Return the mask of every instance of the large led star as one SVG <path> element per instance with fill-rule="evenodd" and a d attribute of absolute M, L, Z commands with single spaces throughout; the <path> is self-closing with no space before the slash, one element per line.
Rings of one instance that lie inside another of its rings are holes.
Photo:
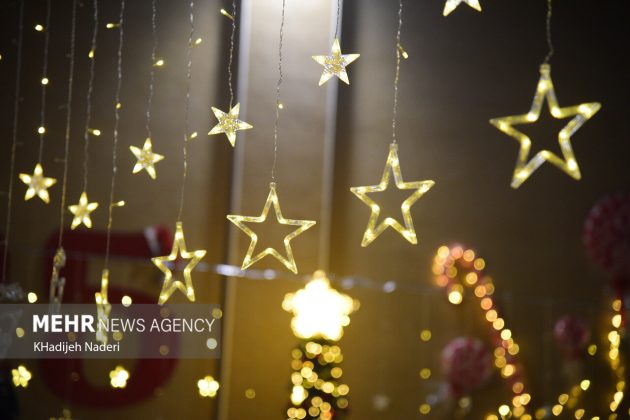
<path fill-rule="evenodd" d="M 212 129 L 207 135 L 213 135 L 223 133 L 225 133 L 231 145 L 234 146 L 236 138 L 236 131 L 249 129 L 253 128 L 253 126 L 243 121 L 238 119 L 240 110 L 240 103 L 238 103 L 226 113 L 212 106 L 212 110 L 219 122 Z"/>
<path fill-rule="evenodd" d="M 402 176 L 397 152 L 398 148 L 397 144 L 391 143 L 389 153 L 383 175 L 379 185 L 352 187 L 349 189 L 362 201 L 371 208 L 371 214 L 361 244 L 364 248 L 374 241 L 387 227 L 391 227 L 397 231 L 407 240 L 413 244 L 417 244 L 417 237 L 414 229 L 412 217 L 410 211 L 411 206 L 435 184 L 433 180 L 429 180 L 410 182 L 404 182 Z M 405 226 L 404 227 L 396 220 L 390 217 L 385 218 L 384 220 L 377 224 L 380 213 L 380 206 L 368 196 L 369 193 L 382 192 L 388 188 L 390 179 L 390 173 L 393 173 L 395 184 L 398 189 L 408 190 L 416 190 L 401 204 L 401 209 Z"/>
<path fill-rule="evenodd" d="M 447 16 L 456 8 L 462 3 L 465 3 L 478 11 L 481 11 L 481 6 L 478 0 L 447 0 L 444 7 L 443 12 L 443 16 Z"/>
<path fill-rule="evenodd" d="M 324 70 L 319 81 L 319 86 L 325 83 L 334 76 L 336 76 L 347 84 L 350 84 L 346 69 L 347 66 L 358 58 L 359 58 L 360 54 L 349 54 L 343 55 L 340 48 L 339 39 L 335 38 L 330 55 L 311 56 L 315 61 L 324 67 Z"/>
<path fill-rule="evenodd" d="M 22 173 L 18 175 L 22 182 L 28 186 L 24 199 L 29 200 L 36 195 L 43 201 L 48 204 L 50 201 L 49 194 L 47 190 L 57 182 L 57 179 L 44 177 L 42 165 L 38 163 L 35 167 L 32 175 Z"/>
<path fill-rule="evenodd" d="M 132 171 L 133 175 L 144 169 L 152 179 L 156 179 L 155 163 L 156 163 L 164 159 L 165 156 L 153 153 L 151 139 L 147 138 L 142 148 L 142 149 L 134 146 L 130 146 L 130 150 L 136 157 L 137 161 Z"/>
<path fill-rule="evenodd" d="M 260 216 L 256 217 L 250 216 L 232 215 L 228 215 L 227 218 L 251 238 L 250 244 L 242 265 L 243 270 L 269 255 L 273 256 L 294 273 L 298 272 L 296 264 L 290 244 L 291 240 L 317 223 L 315 221 L 287 219 L 282 216 L 281 210 L 276 190 L 276 186 L 273 181 L 270 185 L 270 191 Z M 299 226 L 299 228 L 285 236 L 284 241 L 286 257 L 282 256 L 279 252 L 270 247 L 266 248 L 258 254 L 253 255 L 255 250 L 258 239 L 257 234 L 251 229 L 245 225 L 246 222 L 253 223 L 263 223 L 267 218 L 272 203 L 278 223 L 282 225 Z"/>
<path fill-rule="evenodd" d="M 94 211 L 98 207 L 98 203 L 94 202 L 90 203 L 87 196 L 85 190 L 80 197 L 79 203 L 68 207 L 70 211 L 74 216 L 71 226 L 72 231 L 73 230 L 80 225 L 83 224 L 88 228 L 92 228 L 92 223 L 90 213 Z"/>
<path fill-rule="evenodd" d="M 596 102 L 588 103 L 567 107 L 559 107 L 550 74 L 550 65 L 544 63 L 540 68 L 541 76 L 539 80 L 536 93 L 529 112 L 524 114 L 491 119 L 490 123 L 503 132 L 517 140 L 520 144 L 517 161 L 514 171 L 511 186 L 516 190 L 537 169 L 546 161 L 551 163 L 578 181 L 581 177 L 579 167 L 574 155 L 570 140 L 572 135 L 601 108 L 601 104 Z M 547 99 L 549 109 L 552 116 L 557 119 L 573 117 L 560 131 L 558 135 L 558 140 L 562 153 L 562 158 L 547 150 L 542 150 L 528 160 L 531 147 L 531 139 L 523 133 L 517 130 L 512 126 L 520 124 L 530 124 L 538 121 L 545 98 Z"/>
<path fill-rule="evenodd" d="M 194 268 L 206 254 L 206 250 L 200 250 L 188 252 L 186 248 L 182 223 L 177 221 L 175 236 L 173 246 L 170 254 L 166 256 L 152 258 L 152 262 L 164 273 L 164 282 L 159 297 L 158 304 L 162 305 L 168 300 L 175 290 L 181 290 L 191 302 L 195 302 L 195 296 L 191 273 Z M 179 280 L 173 280 L 172 270 L 168 267 L 167 262 L 173 263 L 180 258 L 188 261 L 183 271 L 184 283 Z"/>
<path fill-rule="evenodd" d="M 355 303 L 352 298 L 333 289 L 324 271 L 315 271 L 312 280 L 308 282 L 304 288 L 292 293 L 286 294 L 282 304 L 283 309 L 294 314 L 291 324 L 294 333 L 297 337 L 305 339 L 322 338 L 328 340 L 338 341 L 343 336 L 343 328 L 350 323 L 349 315 L 355 310 Z"/>

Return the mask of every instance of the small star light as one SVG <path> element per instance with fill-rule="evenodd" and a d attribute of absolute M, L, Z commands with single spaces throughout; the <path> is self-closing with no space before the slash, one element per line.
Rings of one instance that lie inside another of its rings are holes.
<path fill-rule="evenodd" d="M 202 397 L 211 397 L 211 398 L 215 397 L 220 386 L 219 382 L 215 380 L 212 376 L 205 376 L 204 378 L 199 380 L 197 383 L 199 395 Z"/>
<path fill-rule="evenodd" d="M 164 159 L 165 156 L 153 153 L 151 139 L 147 138 L 142 148 L 142 149 L 134 146 L 130 146 L 130 150 L 136 157 L 137 161 L 132 171 L 133 175 L 144 169 L 152 179 L 156 179 L 155 163 L 156 163 Z"/>
<path fill-rule="evenodd" d="M 179 289 L 191 302 L 195 302 L 195 297 L 191 273 L 194 268 L 206 254 L 206 250 L 199 250 L 191 252 L 187 251 L 185 243 L 183 227 L 181 222 L 177 222 L 175 236 L 173 246 L 170 254 L 166 256 L 152 258 L 152 262 L 164 273 L 165 277 L 161 292 L 159 297 L 158 304 L 162 305 L 168 300 L 175 290 Z M 181 259 L 189 260 L 183 271 L 184 283 L 179 280 L 173 280 L 172 271 L 166 264 L 168 262 L 173 262 L 179 259 L 178 254 Z"/>
<path fill-rule="evenodd" d="M 350 84 L 346 70 L 346 67 L 358 58 L 359 58 L 360 54 L 350 54 L 342 55 L 340 47 L 339 40 L 337 37 L 334 41 L 330 55 L 311 56 L 315 61 L 324 67 L 324 70 L 319 82 L 319 87 L 335 76 L 336 76 L 347 84 Z"/>
<path fill-rule="evenodd" d="M 240 108 L 240 103 L 238 103 L 226 113 L 212 106 L 212 110 L 219 122 L 212 129 L 207 135 L 214 135 L 216 134 L 225 133 L 231 145 L 234 146 L 236 138 L 236 131 L 249 129 L 253 128 L 253 126 L 245 122 L 238 119 Z"/>
<path fill-rule="evenodd" d="M 270 191 L 260 216 L 256 217 L 250 216 L 232 215 L 228 215 L 227 218 L 251 238 L 250 244 L 242 265 L 243 270 L 269 255 L 273 256 L 295 274 L 298 272 L 296 264 L 290 244 L 291 240 L 302 233 L 306 230 L 315 225 L 316 221 L 287 219 L 282 216 L 279 200 L 277 195 L 275 182 L 270 182 Z M 254 256 L 254 253 L 258 238 L 257 234 L 244 224 L 247 223 L 263 223 L 267 218 L 272 203 L 278 223 L 282 225 L 299 226 L 296 230 L 290 233 L 284 238 L 284 242 L 286 253 L 286 258 L 274 249 L 269 247 Z"/>
<path fill-rule="evenodd" d="M 90 203 L 87 196 L 85 190 L 80 197 L 79 203 L 68 207 L 70 211 L 74 216 L 71 226 L 73 230 L 80 225 L 83 224 L 88 228 L 92 228 L 92 221 L 91 223 L 90 213 L 94 211 L 98 207 L 98 203 L 94 202 Z"/>
<path fill-rule="evenodd" d="M 435 182 L 431 180 L 418 181 L 412 182 L 403 182 L 398 155 L 398 145 L 392 142 L 383 175 L 379 185 L 352 187 L 349 189 L 362 201 L 371 208 L 371 213 L 368 224 L 363 237 L 361 245 L 365 248 L 380 235 L 387 227 L 391 227 L 397 231 L 407 240 L 413 244 L 417 244 L 417 237 L 414 229 L 412 217 L 410 211 L 411 206 L 423 195 L 432 188 Z M 404 190 L 408 189 L 415 190 L 401 205 L 402 214 L 405 225 L 404 227 L 395 219 L 388 217 L 384 219 L 381 223 L 377 225 L 377 221 L 380 214 L 380 206 L 373 201 L 368 195 L 370 193 L 380 192 L 385 191 L 388 187 L 390 179 L 390 172 L 393 173 L 396 187 Z"/>
<path fill-rule="evenodd" d="M 520 143 L 520 147 L 511 185 L 516 190 L 528 177 L 546 161 L 550 162 L 576 180 L 581 178 L 580 170 L 574 155 L 570 140 L 572 135 L 601 108 L 601 104 L 596 102 L 586 103 L 568 107 L 559 107 L 550 74 L 550 65 L 544 63 L 540 68 L 541 75 L 530 111 L 524 114 L 491 119 L 490 123 L 506 134 L 514 138 Z M 530 124 L 538 121 L 545 98 L 547 99 L 549 109 L 552 116 L 557 119 L 573 117 L 560 131 L 558 135 L 558 140 L 562 153 L 563 159 L 548 150 L 541 150 L 528 161 L 531 145 L 531 141 L 528 136 L 512 127 L 519 124 Z"/>
<path fill-rule="evenodd" d="M 43 201 L 48 204 L 50 200 L 47 189 L 54 185 L 57 181 L 56 179 L 44 177 L 42 165 L 38 163 L 35 167 L 32 175 L 21 173 L 19 176 L 21 181 L 28 186 L 24 200 L 29 200 L 36 195 Z"/>
<path fill-rule="evenodd" d="M 108 301 L 108 288 L 109 270 L 105 269 L 102 271 L 101 286 L 101 291 L 95 293 L 95 300 L 97 308 L 97 312 L 98 324 L 96 334 L 96 340 L 107 345 L 108 337 L 107 331 L 104 327 L 108 325 L 109 315 L 111 311 L 111 305 Z"/>
<path fill-rule="evenodd" d="M 476 10 L 481 12 L 481 6 L 478 0 L 447 0 L 445 4 L 443 12 L 443 16 L 447 16 L 456 8 L 462 3 L 465 3 Z"/>
<path fill-rule="evenodd" d="M 127 384 L 127 380 L 131 377 L 130 376 L 129 372 L 123 367 L 119 365 L 113 370 L 109 372 L 110 379 L 110 383 L 113 388 L 125 388 Z"/>
<path fill-rule="evenodd" d="M 330 282 L 324 271 L 315 271 L 312 280 L 308 282 L 304 288 L 299 290 L 295 294 L 291 293 L 286 295 L 282 304 L 283 309 L 294 314 L 291 324 L 294 334 L 299 338 L 307 339 L 322 338 L 328 340 L 337 341 L 343 336 L 343 328 L 350 323 L 349 315 L 354 311 L 355 303 L 351 297 L 340 293 L 330 286 Z"/>
<path fill-rule="evenodd" d="M 31 372 L 23 365 L 19 365 L 16 369 L 12 369 L 12 377 L 13 383 L 15 387 L 22 387 L 26 388 L 28 386 L 28 382 L 31 380 L 32 376 Z"/>

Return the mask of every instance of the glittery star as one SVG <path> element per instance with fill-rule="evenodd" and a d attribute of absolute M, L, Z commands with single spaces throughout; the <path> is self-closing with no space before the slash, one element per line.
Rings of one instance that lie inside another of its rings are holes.
<path fill-rule="evenodd" d="M 44 177 L 42 165 L 38 163 L 35 167 L 32 175 L 21 173 L 19 176 L 21 181 L 28 186 L 24 199 L 28 200 L 32 198 L 36 195 L 43 201 L 48 204 L 50 200 L 47 189 L 54 185 L 57 181 L 56 179 Z"/>
<path fill-rule="evenodd" d="M 349 54 L 343 55 L 340 48 L 339 39 L 335 38 L 330 55 L 311 56 L 315 61 L 324 67 L 324 70 L 319 82 L 319 86 L 325 83 L 334 76 L 336 76 L 347 84 L 350 84 L 346 70 L 346 66 L 347 66 L 358 58 L 359 58 L 360 54 Z"/>
<path fill-rule="evenodd" d="M 136 157 L 137 161 L 132 171 L 134 174 L 139 172 L 144 169 L 152 179 L 156 179 L 155 163 L 156 163 L 164 159 L 165 156 L 153 153 L 151 139 L 147 138 L 142 148 L 142 149 L 134 146 L 130 146 L 130 150 Z"/>
<path fill-rule="evenodd" d="M 69 206 L 69 210 L 74 216 L 71 226 L 71 230 L 77 228 L 80 224 L 84 224 L 87 228 L 91 228 L 92 224 L 90 216 L 90 213 L 94 211 L 98 207 L 98 203 L 95 202 L 91 203 L 88 202 L 88 198 L 85 191 L 81 194 L 80 199 L 78 204 Z"/>
<path fill-rule="evenodd" d="M 386 164 L 380 184 L 371 186 L 350 187 L 350 190 L 362 201 L 371 208 L 371 213 L 368 224 L 363 237 L 361 246 L 366 247 L 380 235 L 387 227 L 391 227 L 397 231 L 407 240 L 413 244 L 417 244 L 417 239 L 410 210 L 411 206 L 435 184 L 432 180 L 409 182 L 404 182 L 402 176 L 397 152 L 399 147 L 392 142 Z M 390 179 L 390 173 L 393 173 L 396 187 L 405 190 L 416 190 L 401 204 L 401 209 L 405 226 L 404 227 L 397 221 L 391 217 L 387 217 L 377 225 L 377 221 L 380 214 L 380 206 L 368 196 L 368 193 L 372 193 L 385 191 L 388 187 Z"/>
<path fill-rule="evenodd" d="M 581 178 L 579 167 L 574 155 L 570 140 L 572 135 L 601 108 L 601 104 L 595 102 L 566 107 L 559 107 L 550 74 L 550 68 L 549 64 L 543 64 L 540 68 L 541 75 L 530 111 L 525 114 L 491 119 L 490 122 L 501 131 L 517 140 L 520 144 L 517 161 L 513 175 L 511 186 L 516 189 L 537 169 L 546 161 L 550 162 L 576 180 Z M 573 117 L 560 131 L 558 135 L 558 140 L 562 153 L 563 159 L 548 150 L 541 150 L 528 161 L 531 147 L 531 139 L 523 133 L 517 130 L 512 126 L 520 124 L 530 124 L 536 122 L 539 118 L 545 98 L 547 100 L 549 109 L 552 116 L 557 119 Z"/>
<path fill-rule="evenodd" d="M 240 108 L 240 103 L 238 103 L 226 113 L 212 106 L 212 110 L 219 122 L 212 129 L 208 134 L 211 135 L 225 133 L 232 146 L 235 146 L 236 135 L 236 131 L 240 130 L 251 129 L 253 126 L 245 122 L 238 119 Z"/>
<path fill-rule="evenodd" d="M 291 240 L 302 233 L 306 230 L 315 225 L 316 221 L 287 219 L 282 216 L 282 214 L 276 190 L 276 186 L 273 181 L 270 185 L 270 191 L 260 216 L 256 217 L 250 216 L 232 215 L 228 215 L 227 218 L 251 238 L 250 244 L 246 255 L 242 264 L 242 269 L 245 269 L 267 256 L 270 255 L 274 257 L 294 273 L 298 272 L 296 264 L 290 244 Z M 254 223 L 263 223 L 267 218 L 272 203 L 278 223 L 282 225 L 299 226 L 297 229 L 285 236 L 283 241 L 285 246 L 286 257 L 282 256 L 278 251 L 270 247 L 266 248 L 262 251 L 254 256 L 254 253 L 258 239 L 257 234 L 251 229 L 245 225 L 245 222 Z"/>
<path fill-rule="evenodd" d="M 173 246 L 170 254 L 166 256 L 156 257 L 152 258 L 152 262 L 164 273 L 164 282 L 159 297 L 158 304 L 162 305 L 168 300 L 175 290 L 181 290 L 191 302 L 195 302 L 195 296 L 191 273 L 194 268 L 206 254 L 206 250 L 199 250 L 188 252 L 186 248 L 182 222 L 177 222 L 175 236 Z M 185 260 L 189 260 L 183 271 L 184 282 L 177 280 L 173 280 L 172 270 L 168 267 L 167 262 L 174 262 L 180 258 Z"/>
<path fill-rule="evenodd" d="M 481 11 L 481 6 L 478 0 L 447 0 L 445 4 L 443 12 L 443 16 L 447 16 L 456 8 L 462 3 L 464 3 L 477 10 L 477 11 Z"/>

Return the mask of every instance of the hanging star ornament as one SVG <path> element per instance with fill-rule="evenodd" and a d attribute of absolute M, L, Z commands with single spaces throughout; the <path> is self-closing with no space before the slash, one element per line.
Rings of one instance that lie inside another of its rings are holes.
<path fill-rule="evenodd" d="M 270 185 L 270 191 L 260 216 L 256 217 L 236 215 L 227 215 L 228 219 L 251 238 L 250 244 L 242 265 L 243 270 L 269 255 L 274 257 L 284 265 L 288 269 L 297 275 L 298 271 L 290 243 L 291 240 L 317 223 L 315 221 L 287 219 L 283 217 L 280 206 L 276 190 L 276 185 L 273 181 Z M 278 251 L 270 247 L 267 248 L 253 256 L 258 239 L 257 234 L 244 223 L 262 223 L 266 220 L 272 204 L 278 223 L 282 225 L 298 226 L 297 229 L 285 236 L 283 241 L 285 246 L 286 257 L 282 256 Z"/>
<path fill-rule="evenodd" d="M 596 102 L 586 103 L 568 107 L 559 107 L 550 74 L 550 65 L 544 63 L 540 68 L 540 77 L 535 95 L 529 112 L 524 114 L 491 119 L 490 122 L 501 131 L 517 140 L 520 144 L 517 161 L 514 171 L 511 185 L 514 190 L 527 180 L 531 174 L 546 161 L 550 162 L 576 180 L 581 178 L 580 170 L 571 145 L 571 136 L 601 108 L 601 104 Z M 545 98 L 552 116 L 557 119 L 573 117 L 560 131 L 558 135 L 558 140 L 562 153 L 562 158 L 547 150 L 541 150 L 530 159 L 531 139 L 523 133 L 515 129 L 514 125 L 535 123 L 539 118 Z"/>
<path fill-rule="evenodd" d="M 79 203 L 68 207 L 70 211 L 74 216 L 71 226 L 72 231 L 73 230 L 80 225 L 83 224 L 88 228 L 92 228 L 92 222 L 90 216 L 91 212 L 92 212 L 98 208 L 98 202 L 89 203 L 87 195 L 85 191 L 83 191 L 80 197 Z"/>
<path fill-rule="evenodd" d="M 162 305 L 168 300 L 175 290 L 181 290 L 191 302 L 195 302 L 195 296 L 191 273 L 195 267 L 206 254 L 206 250 L 199 250 L 188 252 L 186 247 L 182 222 L 177 222 L 175 236 L 172 249 L 170 254 L 166 256 L 152 258 L 152 262 L 164 273 L 164 280 L 161 292 L 159 297 L 158 304 Z M 184 282 L 177 280 L 173 280 L 172 269 L 166 264 L 175 262 L 180 259 L 188 260 L 183 272 Z"/>
<path fill-rule="evenodd" d="M 447 0 L 444 7 L 443 12 L 443 16 L 447 16 L 456 8 L 462 3 L 466 4 L 478 11 L 481 11 L 481 6 L 478 0 Z"/>
<path fill-rule="evenodd" d="M 360 54 L 349 54 L 343 55 L 340 48 L 339 39 L 335 38 L 330 55 L 311 56 L 315 61 L 324 67 L 324 70 L 319 81 L 319 86 L 325 83 L 334 76 L 336 76 L 348 85 L 349 83 L 349 79 L 346 71 L 346 67 L 358 58 L 359 58 Z"/>
<path fill-rule="evenodd" d="M 240 110 L 240 103 L 238 103 L 226 113 L 212 106 L 212 110 L 219 122 L 212 129 L 207 135 L 213 135 L 223 133 L 225 133 L 231 145 L 234 147 L 236 138 L 236 131 L 249 129 L 253 128 L 253 126 L 243 121 L 238 119 Z"/>
<path fill-rule="evenodd" d="M 155 164 L 164 159 L 164 156 L 153 152 L 151 140 L 150 138 L 146 138 L 145 142 L 142 149 L 134 146 L 130 146 L 130 150 L 136 157 L 137 161 L 132 171 L 133 175 L 144 169 L 152 179 L 156 179 Z"/>
<path fill-rule="evenodd" d="M 36 195 L 43 201 L 48 204 L 50 201 L 49 194 L 47 190 L 57 182 L 57 179 L 44 177 L 42 165 L 38 163 L 35 167 L 32 175 L 22 173 L 18 175 L 22 182 L 28 186 L 24 199 L 28 201 Z"/>
<path fill-rule="evenodd" d="M 403 181 L 398 155 L 398 148 L 397 144 L 391 143 L 389 152 L 382 178 L 378 185 L 369 186 L 351 187 L 350 190 L 362 201 L 371 208 L 371 214 L 362 241 L 361 246 L 366 247 L 376 239 L 387 227 L 391 227 L 397 231 L 407 240 L 413 244 L 417 244 L 417 237 L 414 228 L 410 208 L 417 200 L 434 186 L 435 182 L 431 180 L 408 182 Z M 396 220 L 390 217 L 385 218 L 384 220 L 377 224 L 380 213 L 380 206 L 368 196 L 369 193 L 382 192 L 388 189 L 390 179 L 390 174 L 393 174 L 396 187 L 403 190 L 416 190 L 401 204 L 401 209 L 405 226 L 404 227 Z"/>

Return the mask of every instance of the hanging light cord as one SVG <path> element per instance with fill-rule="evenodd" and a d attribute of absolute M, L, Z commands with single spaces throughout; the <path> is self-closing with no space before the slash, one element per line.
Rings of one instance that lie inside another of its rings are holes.
<path fill-rule="evenodd" d="M 284 31 L 285 14 L 286 0 L 282 0 L 281 22 L 279 36 L 278 59 L 278 67 L 279 77 L 276 86 L 276 113 L 274 127 L 274 156 L 271 174 L 272 182 L 276 182 L 276 173 L 278 149 L 278 128 L 280 108 L 280 90 L 283 79 L 282 63 L 283 59 L 282 54 Z"/>
<path fill-rule="evenodd" d="M 117 170 L 117 150 L 119 134 L 120 112 L 120 95 L 122 83 L 122 58 L 124 34 L 124 20 L 125 0 L 121 0 L 120 6 L 119 27 L 119 41 L 117 55 L 117 82 L 115 96 L 115 120 L 113 134 L 112 159 L 112 173 L 110 189 L 108 212 L 108 219 L 106 235 L 105 268 L 108 268 L 109 264 L 111 237 L 111 233 L 113 222 L 113 208 L 115 207 L 114 200 Z"/>
<path fill-rule="evenodd" d="M 552 42 L 551 26 L 552 12 L 552 0 L 547 0 L 547 4 L 546 27 L 546 39 L 548 47 L 548 52 L 544 60 L 544 64 L 549 64 L 550 60 L 554 54 L 554 48 Z"/>
<path fill-rule="evenodd" d="M 152 17 L 151 21 L 152 25 L 152 38 L 153 42 L 151 56 L 151 66 L 149 80 L 149 93 L 147 101 L 146 118 L 146 127 L 147 137 L 152 139 L 151 124 L 151 110 L 154 93 L 155 66 L 156 60 L 156 54 L 158 42 L 157 34 L 156 21 L 156 0 L 152 0 L 151 4 L 152 10 Z"/>
<path fill-rule="evenodd" d="M 9 168 L 9 179 L 7 193 L 7 206 L 3 255 L 2 276 L 2 282 L 6 282 L 10 234 L 12 211 L 12 202 L 14 179 L 14 170 L 16 157 L 17 137 L 19 114 L 21 75 L 22 63 L 23 31 L 24 9 L 24 0 L 20 1 L 20 7 L 18 29 L 17 57 L 16 72 L 16 81 L 14 97 L 14 113 L 10 163 Z"/>
<path fill-rule="evenodd" d="M 84 134 L 84 145 L 83 168 L 83 191 L 87 192 L 88 180 L 89 146 L 90 138 L 89 133 L 91 121 L 92 105 L 92 97 L 95 71 L 96 49 L 96 45 L 98 33 L 99 18 L 98 11 L 98 0 L 93 0 L 93 29 L 91 42 L 89 76 L 86 103 L 86 118 Z"/>
<path fill-rule="evenodd" d="M 43 64 L 42 75 L 42 81 L 40 120 L 40 127 L 45 127 L 46 97 L 46 93 L 47 83 L 43 80 L 47 78 L 48 66 L 48 57 L 50 34 L 50 32 L 51 0 L 46 0 L 46 17 L 45 19 Z M 44 131 L 39 134 L 39 148 L 38 161 L 40 164 L 43 158 L 44 142 Z"/>
<path fill-rule="evenodd" d="M 339 34 L 340 25 L 341 9 L 341 0 L 337 0 L 337 8 L 336 19 L 335 34 L 334 39 L 337 39 Z"/>
<path fill-rule="evenodd" d="M 397 143 L 396 132 L 397 113 L 398 101 L 398 91 L 401 56 L 401 51 L 400 41 L 401 37 L 402 21 L 403 1 L 399 0 L 398 21 L 398 25 L 396 39 L 396 65 L 394 81 L 394 97 L 393 106 L 392 129 L 392 143 Z"/>
<path fill-rule="evenodd" d="M 188 44 L 187 80 L 185 112 L 185 125 L 184 140 L 182 149 L 183 157 L 183 168 L 180 199 L 177 221 L 181 223 L 183 213 L 188 162 L 187 159 L 187 145 L 189 137 L 189 119 L 190 97 L 192 66 L 193 38 L 194 34 L 194 0 L 191 0 L 189 4 L 189 16 L 190 30 Z"/>
<path fill-rule="evenodd" d="M 231 30 L 230 43 L 228 65 L 228 83 L 230 100 L 229 103 L 229 109 L 231 109 L 233 104 L 234 98 L 233 88 L 232 83 L 233 78 L 232 67 L 233 62 L 234 46 L 236 27 L 236 17 L 237 9 L 236 0 L 232 0 L 232 26 Z"/>

